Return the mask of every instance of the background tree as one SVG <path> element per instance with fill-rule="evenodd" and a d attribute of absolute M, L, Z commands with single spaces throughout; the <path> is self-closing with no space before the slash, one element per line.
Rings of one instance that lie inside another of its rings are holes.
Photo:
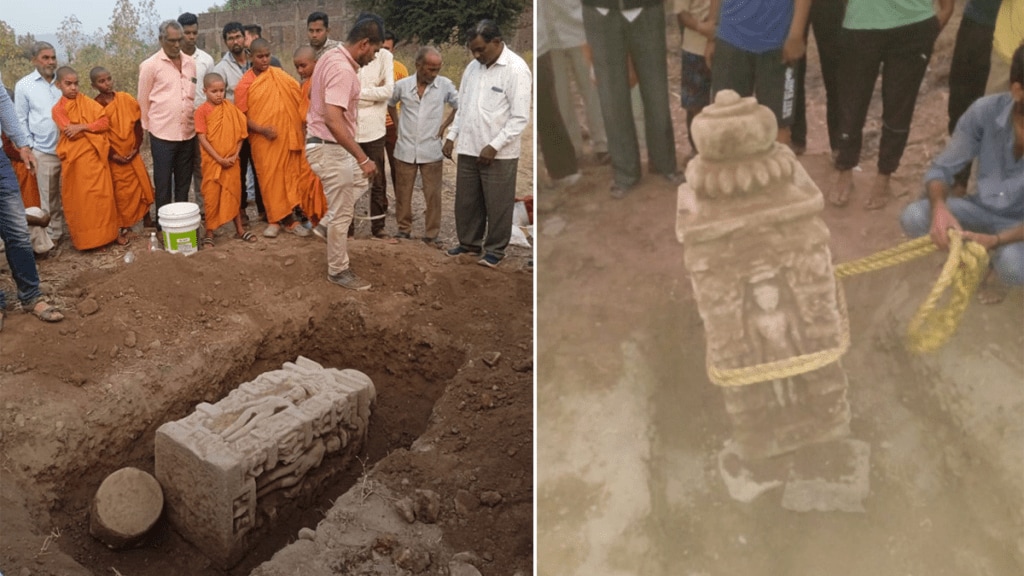
<path fill-rule="evenodd" d="M 13 90 L 14 84 L 22 77 L 32 70 L 30 51 L 31 44 L 35 42 L 35 38 L 30 34 L 18 37 L 13 28 L 0 19 L 0 72 L 5 86 Z"/>
<path fill-rule="evenodd" d="M 492 19 L 499 25 L 504 35 L 511 38 L 520 15 L 526 7 L 533 4 L 527 0 L 355 0 L 354 4 L 358 9 L 375 13 L 384 18 L 387 27 L 403 40 L 415 40 L 421 43 L 439 44 L 448 43 L 463 44 L 465 31 L 483 19 Z"/>
<path fill-rule="evenodd" d="M 82 24 L 78 17 L 73 14 L 63 18 L 56 33 L 58 40 L 59 46 L 64 48 L 66 56 L 63 60 L 64 63 L 71 64 L 75 64 L 75 57 L 78 51 L 85 43 L 85 37 L 82 31 Z"/>

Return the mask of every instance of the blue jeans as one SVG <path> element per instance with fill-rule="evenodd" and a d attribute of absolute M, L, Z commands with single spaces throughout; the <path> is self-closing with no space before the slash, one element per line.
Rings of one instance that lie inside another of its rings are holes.
<path fill-rule="evenodd" d="M 987 234 L 994 234 L 1022 225 L 1021 220 L 995 214 L 971 199 L 951 197 L 946 200 L 948 208 L 964 230 Z M 997 247 L 992 254 L 991 265 L 1004 283 L 1011 285 L 1024 285 L 1024 242 L 1016 242 Z M 918 237 L 929 233 L 931 225 L 931 208 L 929 199 L 922 199 L 908 205 L 901 216 L 901 225 L 905 233 L 911 237 Z"/>
<path fill-rule="evenodd" d="M 0 154 L 0 237 L 5 243 L 7 260 L 17 288 L 17 295 L 23 306 L 29 307 L 41 296 L 38 272 L 28 230 L 24 207 L 18 182 L 10 162 L 6 155 Z M 0 290 L 0 311 L 6 309 L 5 294 Z"/>

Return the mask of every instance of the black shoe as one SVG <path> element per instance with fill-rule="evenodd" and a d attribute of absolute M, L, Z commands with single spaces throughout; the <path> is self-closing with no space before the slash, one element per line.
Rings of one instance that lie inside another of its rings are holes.
<path fill-rule="evenodd" d="M 464 254 L 468 254 L 479 255 L 481 251 L 466 249 L 460 245 L 450 249 L 446 251 L 446 255 L 454 257 Z"/>

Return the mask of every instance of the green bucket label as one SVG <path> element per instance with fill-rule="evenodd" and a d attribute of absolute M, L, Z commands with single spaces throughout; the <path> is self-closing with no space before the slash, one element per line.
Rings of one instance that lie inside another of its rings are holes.
<path fill-rule="evenodd" d="M 165 230 L 163 232 L 164 245 L 167 250 L 181 252 L 190 252 L 195 251 L 198 245 L 197 236 L 197 230 L 194 229 L 189 231 L 172 233 Z"/>

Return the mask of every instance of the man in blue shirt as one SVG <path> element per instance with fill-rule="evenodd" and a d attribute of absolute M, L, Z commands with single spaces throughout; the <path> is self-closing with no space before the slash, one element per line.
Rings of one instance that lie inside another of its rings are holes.
<path fill-rule="evenodd" d="M 927 197 L 910 204 L 900 217 L 904 232 L 913 237 L 929 234 L 940 249 L 948 249 L 947 229 L 964 230 L 964 238 L 978 242 L 992 252 L 993 274 L 1006 285 L 1024 285 L 1024 44 L 1014 52 L 1011 65 L 1010 91 L 980 98 L 962 115 L 947 147 L 934 161 L 924 178 Z M 957 173 L 976 158 L 978 162 L 977 194 L 963 198 L 949 196 Z M 1002 300 L 1006 289 L 993 282 L 992 272 L 978 298 L 984 303 L 996 303 Z"/>
<path fill-rule="evenodd" d="M 32 62 L 36 70 L 17 81 L 14 91 L 15 95 L 14 101 L 17 118 L 21 131 L 27 134 L 38 165 L 36 171 L 41 207 L 49 211 L 51 219 L 48 232 L 54 242 L 58 241 L 63 233 L 63 214 L 61 198 L 61 164 L 56 152 L 58 129 L 52 118 L 52 108 L 61 99 L 61 92 L 54 82 L 57 65 L 55 50 L 51 44 L 37 41 L 32 47 Z"/>
<path fill-rule="evenodd" d="M 705 56 L 712 72 L 711 98 L 713 102 L 717 92 L 728 89 L 736 91 L 742 97 L 756 96 L 759 103 L 771 109 L 776 117 L 779 129 L 778 141 L 788 144 L 793 116 L 794 76 L 790 64 L 796 63 L 805 53 L 804 33 L 810 8 L 810 0 L 712 0 L 708 20 L 717 26 L 715 37 L 709 40 L 705 49 Z"/>

